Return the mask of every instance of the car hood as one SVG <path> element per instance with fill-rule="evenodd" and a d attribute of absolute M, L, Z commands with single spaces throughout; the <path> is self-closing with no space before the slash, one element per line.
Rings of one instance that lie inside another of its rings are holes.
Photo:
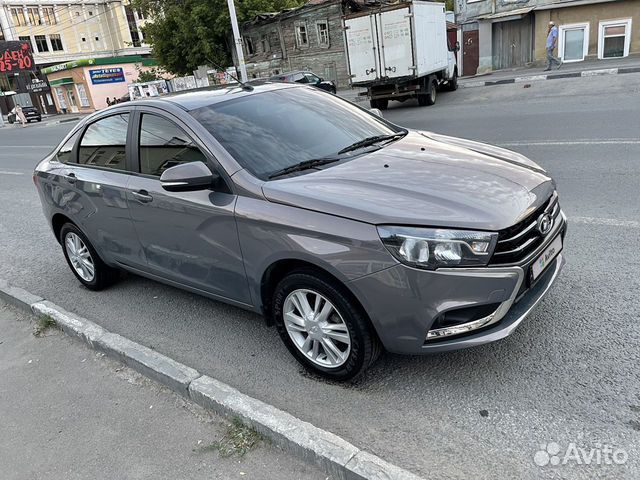
<path fill-rule="evenodd" d="M 424 132 L 413 131 L 402 139 L 375 151 L 321 170 L 293 177 L 267 182 L 263 185 L 263 193 L 268 200 L 374 224 L 394 224 L 467 228 L 489 230 L 500 230 L 516 224 L 548 199 L 555 188 L 554 182 L 543 169 L 519 154 L 485 144 Z"/>

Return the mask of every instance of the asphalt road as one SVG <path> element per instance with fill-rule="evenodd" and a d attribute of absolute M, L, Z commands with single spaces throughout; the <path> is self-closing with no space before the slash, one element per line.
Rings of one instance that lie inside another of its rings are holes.
<path fill-rule="evenodd" d="M 68 269 L 42 215 L 30 174 L 38 158 L 48 151 L 70 126 L 33 125 L 26 129 L 10 128 L 0 129 L 0 245 L 0 276 L 133 339 L 334 433 L 398 465 L 430 478 L 533 478 L 561 476 L 567 478 L 640 478 L 640 251 L 640 73 L 607 77 L 548 81 L 525 87 L 521 84 L 465 89 L 440 95 L 437 106 L 421 108 L 414 104 L 392 105 L 384 115 L 398 124 L 505 145 L 533 158 L 554 175 L 570 225 L 565 251 L 568 263 L 555 288 L 511 337 L 497 343 L 464 351 L 424 357 L 385 356 L 360 382 L 349 385 L 327 383 L 304 373 L 288 353 L 273 330 L 265 327 L 259 316 L 133 276 L 102 293 L 89 292 L 80 286 Z M 609 445 L 627 452 L 625 465 L 585 465 L 571 459 L 564 465 L 539 467 L 533 460 L 541 445 L 557 441 L 563 454 L 571 443 L 588 451 Z"/>

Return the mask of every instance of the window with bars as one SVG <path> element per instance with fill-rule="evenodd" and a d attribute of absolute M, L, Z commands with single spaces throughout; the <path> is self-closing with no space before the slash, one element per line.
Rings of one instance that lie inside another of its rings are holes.
<path fill-rule="evenodd" d="M 47 43 L 46 36 L 44 35 L 36 35 L 34 38 L 36 43 L 37 51 L 41 53 L 48 52 L 49 52 L 48 44 Z"/>
<path fill-rule="evenodd" d="M 61 38 L 61 34 L 51 34 L 49 37 L 52 49 L 52 51 L 63 51 L 64 49 Z"/>

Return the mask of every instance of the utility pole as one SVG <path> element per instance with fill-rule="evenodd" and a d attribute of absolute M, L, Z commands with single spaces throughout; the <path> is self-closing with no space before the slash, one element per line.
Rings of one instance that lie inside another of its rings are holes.
<path fill-rule="evenodd" d="M 242 82 L 247 82 L 248 80 L 244 58 L 242 44 L 242 40 L 240 36 L 235 9 L 234 0 L 227 0 L 230 14 L 232 28 L 236 50 L 236 54 Z"/>

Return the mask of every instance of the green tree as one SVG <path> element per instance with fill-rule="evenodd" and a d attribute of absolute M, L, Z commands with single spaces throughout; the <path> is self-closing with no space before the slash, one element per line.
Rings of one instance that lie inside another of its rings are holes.
<path fill-rule="evenodd" d="M 227 0 L 133 0 L 133 6 L 143 11 L 152 18 L 143 28 L 145 39 L 152 47 L 154 56 L 167 71 L 177 74 L 189 74 L 200 65 L 215 63 L 222 66 L 230 65 L 231 29 Z M 255 17 L 258 13 L 275 12 L 303 4 L 306 0 L 236 0 L 236 8 L 239 24 Z"/>

